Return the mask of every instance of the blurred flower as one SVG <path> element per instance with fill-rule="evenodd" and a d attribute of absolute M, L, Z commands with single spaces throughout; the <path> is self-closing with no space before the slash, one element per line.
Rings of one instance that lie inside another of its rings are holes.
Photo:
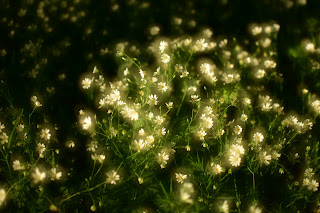
<path fill-rule="evenodd" d="M 91 85 L 92 81 L 93 83 L 94 78 L 90 79 L 91 78 L 84 78 L 86 79 L 82 80 L 82 88 L 85 89 L 89 89 Z"/>
<path fill-rule="evenodd" d="M 42 129 L 41 132 L 40 137 L 45 140 L 50 140 L 51 136 L 50 131 L 49 129 Z"/>
<path fill-rule="evenodd" d="M 107 179 L 106 181 L 108 184 L 112 184 L 114 185 L 118 182 L 116 181 L 120 181 L 120 175 L 118 175 L 116 171 L 112 170 L 113 171 L 109 171 L 107 174 Z"/>
<path fill-rule="evenodd" d="M 0 188 L 0 206 L 1 206 L 5 199 L 7 194 L 6 195 L 6 191 L 2 188 L 1 190 Z"/>
<path fill-rule="evenodd" d="M 40 172 L 39 168 L 38 167 L 33 171 L 35 172 L 31 174 L 34 182 L 36 185 L 38 182 L 42 182 L 46 177 L 46 173 L 44 172 Z"/>

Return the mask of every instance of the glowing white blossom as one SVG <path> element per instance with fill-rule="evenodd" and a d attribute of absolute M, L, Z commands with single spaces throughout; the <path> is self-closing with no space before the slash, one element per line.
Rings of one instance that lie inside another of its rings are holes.
<path fill-rule="evenodd" d="M 87 130 L 91 127 L 92 123 L 91 118 L 92 117 L 88 116 L 84 118 L 82 122 L 82 128 L 85 130 Z"/>
<path fill-rule="evenodd" d="M 22 170 L 23 168 L 19 160 L 14 160 L 13 163 L 12 167 L 13 165 L 13 170 Z"/>
<path fill-rule="evenodd" d="M 6 196 L 7 195 L 5 190 L 4 189 L 0 189 L 0 207 L 5 200 Z"/>
<path fill-rule="evenodd" d="M 257 143 L 259 143 L 263 142 L 264 138 L 264 135 L 262 133 L 258 132 L 256 132 L 253 136 L 253 141 Z"/>
<path fill-rule="evenodd" d="M 40 137 L 45 140 L 50 140 L 51 136 L 50 131 L 49 129 L 42 129 L 41 132 Z"/>
<path fill-rule="evenodd" d="M 38 167 L 33 171 L 35 172 L 31 174 L 34 182 L 36 185 L 38 182 L 42 182 L 46 177 L 46 173 L 45 172 L 41 172 Z"/>
<path fill-rule="evenodd" d="M 91 85 L 92 81 L 93 83 L 93 77 L 92 79 L 88 78 L 84 78 L 86 79 L 82 80 L 82 88 L 85 89 L 89 89 Z"/>
<path fill-rule="evenodd" d="M 109 171 L 107 174 L 107 178 L 106 181 L 108 184 L 112 184 L 114 185 L 118 182 L 116 181 L 120 181 L 120 175 L 118 175 L 118 173 L 116 171 L 112 170 L 113 171 Z"/>
<path fill-rule="evenodd" d="M 158 89 L 162 92 L 164 92 L 169 88 L 167 87 L 165 82 L 159 82 L 158 85 Z"/>
<path fill-rule="evenodd" d="M 181 201 L 185 203 L 192 204 L 193 202 L 192 196 L 194 192 L 194 189 L 192 184 L 190 183 L 185 183 L 181 186 L 180 191 L 180 197 Z"/>
<path fill-rule="evenodd" d="M 167 54 L 163 54 L 161 57 L 161 59 L 162 63 L 166 64 L 170 62 L 170 56 Z"/>
<path fill-rule="evenodd" d="M 52 168 L 50 171 L 51 179 L 52 181 L 57 180 L 59 180 L 62 176 L 62 172 L 57 172 L 57 169 L 56 168 Z"/>
<path fill-rule="evenodd" d="M 187 175 L 185 174 L 179 173 L 175 173 L 176 179 L 178 183 L 183 183 L 185 179 L 186 180 L 187 179 Z"/>
<path fill-rule="evenodd" d="M 159 47 L 160 52 L 163 53 L 167 47 L 168 45 L 169 44 L 165 41 L 161 41 Z"/>

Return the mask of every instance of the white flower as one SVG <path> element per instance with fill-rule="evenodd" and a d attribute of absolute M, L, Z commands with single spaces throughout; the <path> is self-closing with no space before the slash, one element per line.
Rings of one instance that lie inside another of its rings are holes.
<path fill-rule="evenodd" d="M 311 180 L 308 185 L 308 189 L 315 192 L 316 191 L 318 190 L 319 184 L 316 180 Z"/>
<path fill-rule="evenodd" d="M 146 141 L 148 145 L 151 145 L 154 141 L 154 137 L 151 135 L 150 135 L 146 137 Z"/>
<path fill-rule="evenodd" d="M 268 165 L 271 163 L 269 162 L 272 158 L 271 155 L 267 155 L 267 153 L 268 152 L 264 151 L 260 154 L 260 162 L 263 164 Z"/>
<path fill-rule="evenodd" d="M 144 71 L 140 69 L 139 72 L 140 75 L 142 80 L 143 80 L 145 76 L 145 72 Z"/>
<path fill-rule="evenodd" d="M 215 175 L 217 175 L 223 172 L 223 168 L 218 164 L 215 164 L 211 163 L 212 170 Z"/>
<path fill-rule="evenodd" d="M 51 179 L 52 181 L 57 180 L 59 180 L 62 176 L 62 172 L 57 172 L 57 169 L 56 168 L 52 168 L 51 171 Z"/>
<path fill-rule="evenodd" d="M 256 132 L 253 136 L 253 141 L 257 143 L 258 141 L 259 143 L 263 142 L 264 138 L 264 135 L 262 133 L 258 132 Z"/>
<path fill-rule="evenodd" d="M 6 197 L 6 191 L 4 189 L 0 189 L 0 207 L 4 201 Z"/>
<path fill-rule="evenodd" d="M 207 63 L 203 63 L 202 65 L 201 63 L 200 69 L 201 73 L 208 74 L 211 72 L 212 66 L 211 65 Z"/>
<path fill-rule="evenodd" d="M 192 103 L 196 103 L 200 101 L 202 99 L 197 95 L 191 95 L 191 101 Z"/>
<path fill-rule="evenodd" d="M 235 134 L 240 135 L 242 132 L 242 127 L 240 125 L 236 125 L 238 126 L 235 126 L 234 130 Z"/>
<path fill-rule="evenodd" d="M 315 47 L 313 43 L 310 43 L 306 44 L 305 48 L 307 52 L 313 53 L 315 51 Z"/>
<path fill-rule="evenodd" d="M 180 76 L 180 78 L 183 78 L 189 75 L 189 72 L 186 70 L 182 71 L 182 72 Z"/>
<path fill-rule="evenodd" d="M 252 35 L 255 35 L 253 36 L 260 34 L 262 31 L 262 27 L 258 26 L 256 26 L 252 28 Z"/>
<path fill-rule="evenodd" d="M 160 151 L 162 152 L 158 153 L 157 160 L 158 158 L 158 163 L 159 163 L 161 168 L 165 168 L 165 164 L 166 166 L 168 159 L 169 161 L 169 154 L 165 151 Z"/>
<path fill-rule="evenodd" d="M 32 96 L 31 98 L 31 102 L 32 102 L 35 108 L 42 106 L 42 104 L 37 100 L 37 96 Z"/>
<path fill-rule="evenodd" d="M 145 132 L 143 128 L 141 128 L 138 132 L 139 135 L 141 136 L 145 135 Z"/>
<path fill-rule="evenodd" d="M 5 125 L 0 122 L 0 134 L 5 127 Z"/>
<path fill-rule="evenodd" d="M 92 123 L 91 118 L 89 115 L 87 118 L 86 116 L 82 122 L 82 127 L 84 130 L 88 130 L 90 127 Z"/>
<path fill-rule="evenodd" d="M 168 45 L 169 44 L 165 41 L 161 41 L 159 47 L 160 52 L 163 53 Z"/>
<path fill-rule="evenodd" d="M 197 40 L 194 47 L 195 51 L 203 51 L 208 47 L 208 43 L 205 42 L 205 39 L 200 39 L 198 40 Z"/>
<path fill-rule="evenodd" d="M 161 57 L 162 63 L 166 64 L 170 62 L 170 56 L 167 54 L 163 54 Z"/>
<path fill-rule="evenodd" d="M 204 131 L 206 130 L 200 129 L 197 133 L 198 136 L 201 141 L 203 141 L 205 136 L 208 134 Z"/>
<path fill-rule="evenodd" d="M 0 138 L 1 144 L 8 143 L 8 140 L 9 138 L 5 132 L 2 132 L 1 136 L 0 134 Z"/>
<path fill-rule="evenodd" d="M 38 151 L 40 159 L 41 158 L 45 157 L 44 156 L 43 153 L 44 153 L 46 149 L 45 144 L 38 143 L 36 149 Z"/>
<path fill-rule="evenodd" d="M 245 105 L 250 105 L 251 103 L 251 99 L 249 98 L 245 98 L 244 97 L 243 102 Z"/>
<path fill-rule="evenodd" d="M 181 188 L 180 191 L 180 198 L 182 202 L 192 204 L 193 202 L 192 198 L 191 197 L 194 192 L 194 189 L 192 184 L 190 183 L 184 183 Z"/>
<path fill-rule="evenodd" d="M 34 172 L 34 173 L 31 174 L 34 182 L 36 185 L 38 182 L 42 182 L 46 177 L 46 173 L 44 172 L 40 172 L 39 168 L 37 167 Z"/>
<path fill-rule="evenodd" d="M 259 69 L 256 73 L 255 77 L 259 79 L 263 78 L 265 75 L 265 70 L 261 69 Z"/>
<path fill-rule="evenodd" d="M 185 179 L 186 180 L 187 179 L 187 175 L 180 173 L 175 173 L 176 179 L 178 183 L 183 183 Z"/>
<path fill-rule="evenodd" d="M 233 144 L 230 149 L 230 154 L 232 155 L 239 156 L 244 154 L 245 153 L 245 149 L 244 148 L 241 144 Z"/>
<path fill-rule="evenodd" d="M 264 66 L 267 68 L 275 68 L 277 66 L 276 62 L 275 62 L 272 60 L 265 60 L 264 62 Z"/>
<path fill-rule="evenodd" d="M 260 213 L 263 211 L 261 209 L 255 206 L 251 206 L 249 209 L 249 212 L 252 213 Z"/>
<path fill-rule="evenodd" d="M 241 161 L 241 157 L 238 155 L 234 156 L 236 155 L 232 155 L 229 157 L 229 161 L 232 166 L 237 167 L 240 165 Z"/>
<path fill-rule="evenodd" d="M 313 169 L 311 168 L 307 168 L 305 171 L 305 176 L 309 178 L 311 178 L 314 174 Z"/>
<path fill-rule="evenodd" d="M 226 199 L 224 202 L 220 207 L 220 211 L 224 213 L 229 213 L 229 207 L 228 202 Z"/>
<path fill-rule="evenodd" d="M 19 160 L 14 160 L 13 163 L 12 167 L 13 165 L 13 170 L 22 170 L 23 168 Z"/>
<path fill-rule="evenodd" d="M 83 89 L 89 89 L 91 85 L 92 81 L 93 83 L 93 77 L 92 79 L 88 78 L 84 78 L 86 79 L 82 80 L 82 85 Z"/>
<path fill-rule="evenodd" d="M 50 131 L 49 129 L 42 129 L 41 132 L 40 137 L 45 140 L 50 140 L 51 136 Z"/>
<path fill-rule="evenodd" d="M 68 148 L 72 148 L 75 147 L 75 143 L 72 141 L 68 141 L 67 140 L 66 145 Z"/>
<path fill-rule="evenodd" d="M 99 72 L 99 71 L 95 65 L 94 68 L 92 72 L 94 74 Z"/>
<path fill-rule="evenodd" d="M 173 105 L 173 102 L 168 102 L 167 104 L 166 102 L 166 106 L 168 109 L 172 109 Z"/>
<path fill-rule="evenodd" d="M 126 76 L 131 73 L 130 72 L 127 67 L 123 72 L 124 76 Z"/>
<path fill-rule="evenodd" d="M 135 151 L 136 149 L 138 153 L 139 152 L 145 149 L 147 145 L 147 142 L 142 139 L 138 139 L 140 140 L 134 140 L 133 143 L 133 148 Z"/>
<path fill-rule="evenodd" d="M 19 124 L 17 127 L 17 131 L 20 132 L 22 132 L 24 129 L 24 125 L 23 124 Z M 1 131 L 1 127 L 0 128 L 0 133 Z M 1 126 L 1 122 L 0 125 Z"/>
<path fill-rule="evenodd" d="M 316 113 L 319 114 L 320 114 L 320 100 L 316 100 L 314 101 L 313 101 L 311 105 Z"/>
<path fill-rule="evenodd" d="M 157 95 L 152 95 L 152 93 L 149 97 L 148 104 L 151 105 L 157 105 L 158 104 L 158 100 L 156 99 L 158 99 Z"/>
<path fill-rule="evenodd" d="M 202 123 L 204 127 L 208 129 L 212 128 L 213 124 L 213 119 L 211 117 L 207 116 L 205 115 L 207 114 L 202 114 L 200 119 L 202 120 Z"/>
<path fill-rule="evenodd" d="M 126 106 L 125 106 L 121 112 L 120 113 L 126 118 L 128 118 L 132 120 L 136 120 L 134 121 L 138 120 L 139 116 L 139 114 L 133 109 Z"/>
<path fill-rule="evenodd" d="M 158 85 L 158 89 L 162 92 L 164 92 L 169 88 L 167 87 L 165 82 L 159 82 Z"/>
<path fill-rule="evenodd" d="M 150 34 L 153 35 L 157 35 L 159 33 L 160 29 L 158 26 L 154 26 L 150 28 Z"/>
<path fill-rule="evenodd" d="M 120 175 L 118 175 L 116 171 L 112 170 L 113 171 L 109 171 L 107 174 L 107 178 L 106 181 L 107 183 L 115 185 L 117 182 L 118 181 L 120 181 Z"/>

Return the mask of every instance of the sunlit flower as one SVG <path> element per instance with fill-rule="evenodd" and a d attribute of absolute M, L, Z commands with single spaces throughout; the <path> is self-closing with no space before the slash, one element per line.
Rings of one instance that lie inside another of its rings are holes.
<path fill-rule="evenodd" d="M 38 167 L 33 171 L 35 172 L 31 174 L 34 182 L 36 185 L 38 182 L 42 182 L 46 177 L 46 173 L 45 172 L 41 172 Z"/>
<path fill-rule="evenodd" d="M 93 77 L 92 79 L 88 78 L 84 78 L 86 79 L 82 80 L 82 88 L 85 89 L 89 89 L 91 85 L 92 81 L 93 83 Z"/>
<path fill-rule="evenodd" d="M 148 104 L 151 105 L 157 105 L 158 104 L 158 100 L 156 99 L 158 99 L 157 95 L 151 95 L 153 94 L 149 95 L 149 96 Z"/>
<path fill-rule="evenodd" d="M 159 47 L 160 52 L 163 53 L 168 45 L 169 44 L 165 41 L 161 41 Z"/>
<path fill-rule="evenodd" d="M 223 172 L 223 168 L 220 166 L 222 165 L 211 163 L 212 170 L 215 175 L 217 175 Z"/>
<path fill-rule="evenodd" d="M 45 157 L 44 156 L 43 153 L 45 152 L 46 148 L 45 144 L 41 143 L 38 143 L 36 149 L 38 151 L 40 159 L 41 158 Z"/>
<path fill-rule="evenodd" d="M 42 129 L 41 132 L 40 137 L 45 140 L 50 140 L 51 136 L 50 131 L 49 129 Z"/>
<path fill-rule="evenodd" d="M 234 130 L 235 134 L 240 135 L 242 132 L 242 127 L 240 125 L 236 125 L 238 126 L 235 126 Z"/>
<path fill-rule="evenodd" d="M 85 130 L 87 130 L 91 127 L 92 123 L 91 118 L 92 117 L 88 116 L 84 118 L 82 122 L 82 128 Z"/>
<path fill-rule="evenodd" d="M 51 172 L 50 176 L 51 174 L 51 180 L 54 181 L 55 180 L 59 180 L 62 176 L 62 172 L 57 172 L 57 169 L 55 168 L 53 168 L 49 171 Z"/>
<path fill-rule="evenodd" d="M 272 158 L 271 155 L 267 155 L 267 153 L 268 152 L 264 151 L 260 154 L 260 162 L 263 164 L 268 165 L 271 163 L 269 162 Z"/>
<path fill-rule="evenodd" d="M 232 155 L 229 157 L 229 161 L 232 166 L 237 167 L 240 165 L 241 161 L 241 157 L 238 155 Z"/>
<path fill-rule="evenodd" d="M 158 89 L 162 92 L 164 92 L 169 88 L 167 87 L 165 82 L 159 82 L 158 85 Z"/>
<path fill-rule="evenodd" d="M 138 120 L 139 116 L 139 115 L 134 109 L 130 108 L 127 106 L 126 105 L 120 113 L 126 118 L 128 118 L 132 120 L 133 121 L 134 121 Z"/>
<path fill-rule="evenodd" d="M 308 189 L 312 191 L 317 191 L 319 186 L 319 183 L 315 180 L 311 180 L 311 181 L 308 186 Z"/>
<path fill-rule="evenodd" d="M 23 168 L 19 160 L 14 160 L 13 163 L 12 168 L 13 166 L 13 170 L 22 170 Z"/>
<path fill-rule="evenodd" d="M 4 132 L 3 131 L 0 135 L 0 138 L 1 144 L 8 143 L 8 139 L 9 139 L 8 135 Z"/>
<path fill-rule="evenodd" d="M 204 131 L 206 130 L 201 129 L 199 130 L 198 130 L 197 134 L 199 138 L 199 139 L 203 141 L 205 136 L 208 134 Z"/>
<path fill-rule="evenodd" d="M 109 171 L 107 174 L 107 178 L 106 181 L 108 184 L 112 184 L 114 185 L 118 182 L 116 181 L 120 181 L 120 175 L 118 175 L 118 173 L 116 171 L 112 170 L 113 171 Z"/>
<path fill-rule="evenodd" d="M 259 143 L 263 142 L 264 138 L 264 135 L 262 133 L 258 132 L 256 132 L 253 136 L 253 141 L 255 142 L 259 142 Z"/>
<path fill-rule="evenodd" d="M 178 183 L 183 183 L 185 179 L 186 180 L 187 179 L 187 175 L 185 174 L 179 173 L 175 173 L 176 179 Z"/>
<path fill-rule="evenodd" d="M 180 191 L 180 196 L 181 202 L 188 203 L 188 204 L 192 204 L 193 202 L 192 196 L 194 192 L 194 189 L 192 184 L 190 183 L 185 183 L 181 186 Z"/>
<path fill-rule="evenodd" d="M 3 189 L 4 188 L 0 189 L 0 207 L 5 200 L 6 196 L 7 195 L 5 190 Z"/>
<path fill-rule="evenodd" d="M 224 213 L 229 213 L 229 207 L 228 202 L 226 199 L 220 207 L 220 211 Z"/>
<path fill-rule="evenodd" d="M 257 35 L 261 33 L 262 31 L 262 27 L 258 26 L 254 26 L 256 27 L 253 27 L 251 33 L 252 31 L 252 35 Z"/>
<path fill-rule="evenodd" d="M 33 96 L 31 97 L 31 101 L 33 104 L 34 108 L 40 107 L 43 105 L 38 101 L 37 96 Z"/>
<path fill-rule="evenodd" d="M 167 54 L 163 54 L 161 57 L 162 63 L 166 64 L 170 62 L 170 56 Z"/>
<path fill-rule="evenodd" d="M 255 206 L 251 206 L 249 209 L 249 212 L 252 213 L 262 213 L 262 210 L 259 208 Z"/>

